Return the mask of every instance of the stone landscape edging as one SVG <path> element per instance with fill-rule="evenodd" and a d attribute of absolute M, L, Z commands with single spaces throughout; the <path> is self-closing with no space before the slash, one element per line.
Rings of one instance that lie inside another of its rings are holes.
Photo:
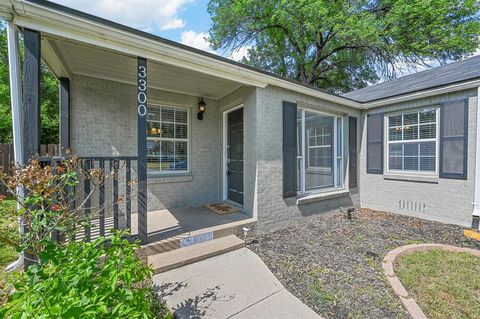
<path fill-rule="evenodd" d="M 436 249 L 440 249 L 452 252 L 462 252 L 469 253 L 480 258 L 480 250 L 478 250 L 442 244 L 412 244 L 408 245 L 402 246 L 388 252 L 384 258 L 382 263 L 382 267 L 387 278 L 395 293 L 400 299 L 403 305 L 414 319 L 427 319 L 427 317 L 418 305 L 414 298 L 411 297 L 394 272 L 394 264 L 396 259 L 400 256 L 416 252 L 421 252 Z"/>

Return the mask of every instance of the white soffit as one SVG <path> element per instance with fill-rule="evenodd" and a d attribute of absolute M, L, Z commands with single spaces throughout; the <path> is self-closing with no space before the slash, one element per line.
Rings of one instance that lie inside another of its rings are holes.
<path fill-rule="evenodd" d="M 125 83 L 136 84 L 136 58 L 106 50 L 80 44 L 69 41 L 68 42 L 55 39 L 44 40 L 45 44 L 44 47 L 56 52 L 56 58 L 62 62 L 65 69 L 69 70 L 71 74 L 76 74 Z M 218 99 L 240 87 L 241 83 L 223 79 L 210 75 L 182 68 L 150 61 L 148 65 L 149 67 L 149 87 L 195 96 Z M 48 66 L 58 64 L 54 61 L 48 61 L 54 58 L 47 54 L 50 52 L 44 50 L 44 59 Z M 51 67 L 51 69 L 59 69 L 59 67 Z"/>

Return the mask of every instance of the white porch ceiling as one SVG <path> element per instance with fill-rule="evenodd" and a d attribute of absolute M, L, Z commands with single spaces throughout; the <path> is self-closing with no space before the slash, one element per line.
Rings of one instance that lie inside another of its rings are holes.
<path fill-rule="evenodd" d="M 43 59 L 54 73 L 58 76 L 67 76 L 76 74 L 125 83 L 136 84 L 136 58 L 91 46 L 55 39 L 44 38 L 42 43 Z M 194 96 L 218 99 L 240 87 L 240 83 L 219 78 L 211 75 L 155 62 L 148 62 L 149 72 L 148 78 L 150 87 Z"/>

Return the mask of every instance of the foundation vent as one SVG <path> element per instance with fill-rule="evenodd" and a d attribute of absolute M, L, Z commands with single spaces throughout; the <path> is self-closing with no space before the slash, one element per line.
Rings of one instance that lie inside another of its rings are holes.
<path fill-rule="evenodd" d="M 398 206 L 400 210 L 410 211 L 415 212 L 426 212 L 426 204 L 422 202 L 420 202 L 409 200 L 399 200 L 398 202 Z"/>

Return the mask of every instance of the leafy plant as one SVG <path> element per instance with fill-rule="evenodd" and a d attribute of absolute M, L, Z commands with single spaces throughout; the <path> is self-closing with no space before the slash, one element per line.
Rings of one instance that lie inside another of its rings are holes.
<path fill-rule="evenodd" d="M 386 79 L 396 77 L 399 68 L 424 66 L 461 59 L 474 53 L 478 47 L 480 31 L 479 2 L 475 0 L 367 0 L 356 1 L 338 0 L 236 0 L 210 0 L 207 8 L 213 19 L 209 39 L 214 49 L 249 51 L 242 62 L 315 86 L 335 92 L 344 92 Z"/>
<path fill-rule="evenodd" d="M 78 241 L 74 237 L 78 226 L 89 227 L 88 215 L 80 217 L 80 211 L 85 208 L 86 202 L 98 186 L 105 182 L 104 172 L 100 168 L 83 169 L 75 156 L 70 156 L 49 166 L 33 159 L 27 166 L 17 166 L 8 174 L 1 172 L 0 178 L 21 208 L 15 213 L 15 209 L 9 210 L 11 220 L 19 217 L 26 231 L 19 239 L 10 232 L 0 234 L 0 241 L 27 253 L 29 258 L 35 262 L 24 272 L 18 272 L 4 282 L 0 282 L 0 304 L 5 303 L 0 309 L 0 317 L 15 318 L 157 318 L 169 318 L 169 312 L 152 292 L 151 285 L 152 270 L 137 257 L 138 244 L 129 242 L 126 231 L 115 231 L 109 238 L 101 237 L 92 242 Z M 78 182 L 78 171 L 94 185 L 90 193 L 85 195 L 82 202 L 77 206 L 72 206 L 73 189 Z M 16 189 L 24 189 L 23 197 Z"/>
<path fill-rule="evenodd" d="M 15 292 L 11 297 L 8 304 L 0 309 L 0 316 L 6 316 L 10 318 L 48 318 L 52 317 L 61 318 L 157 318 L 156 309 L 152 295 L 150 279 L 153 271 L 147 266 L 135 255 L 138 245 L 130 243 L 124 236 L 125 232 L 116 232 L 108 240 L 102 237 L 90 243 L 73 241 L 62 247 L 48 246 L 40 255 L 40 262 L 30 267 L 26 273 L 15 284 Z"/>
<path fill-rule="evenodd" d="M 42 165 L 38 160 L 33 160 L 27 165 L 23 166 L 17 165 L 8 173 L 0 172 L 0 180 L 6 187 L 21 208 L 17 211 L 12 209 L 11 213 L 21 218 L 24 228 L 29 230 L 18 240 L 0 233 L 0 240 L 22 251 L 26 251 L 35 259 L 44 248 L 58 239 L 55 235 L 63 234 L 70 237 L 75 231 L 76 227 L 80 222 L 78 211 L 83 208 L 81 204 L 76 209 L 69 206 L 72 199 L 72 190 L 78 182 L 77 172 L 78 164 L 76 157 L 72 156 L 57 163 L 55 167 L 48 165 Z M 100 176 L 101 172 L 86 171 L 89 176 Z M 23 194 L 16 192 L 19 188 L 23 189 Z"/>

